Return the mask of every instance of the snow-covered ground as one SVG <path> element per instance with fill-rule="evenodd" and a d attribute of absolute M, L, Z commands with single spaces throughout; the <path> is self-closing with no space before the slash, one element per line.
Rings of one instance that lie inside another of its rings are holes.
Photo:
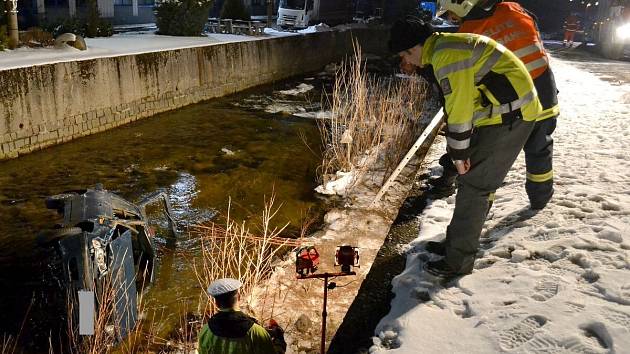
<path fill-rule="evenodd" d="M 472 274 L 441 285 L 434 284 L 421 272 L 421 265 L 429 256 L 423 251 L 425 240 L 443 238 L 454 207 L 454 196 L 432 202 L 420 216 L 420 233 L 418 238 L 405 247 L 407 262 L 406 269 L 392 281 L 395 294 L 390 313 L 379 322 L 371 353 L 630 353 L 630 84 L 615 86 L 563 60 L 554 59 L 553 66 L 558 83 L 562 113 L 554 137 L 555 196 L 546 209 L 536 213 L 529 210 L 524 185 L 525 166 L 523 156 L 518 159 L 499 192 L 482 233 L 482 253 Z M 442 145 L 434 150 L 437 157 L 444 150 Z M 624 69 L 630 70 L 630 62 Z"/>

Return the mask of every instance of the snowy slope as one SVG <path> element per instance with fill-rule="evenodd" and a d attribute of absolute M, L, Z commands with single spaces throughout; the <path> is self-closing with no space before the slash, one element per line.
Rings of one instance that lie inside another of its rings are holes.
<path fill-rule="evenodd" d="M 407 259 L 406 270 L 393 280 L 395 295 L 391 311 L 379 324 L 371 353 L 630 353 L 630 89 L 629 85 L 613 86 L 556 58 L 553 64 L 560 92 L 562 114 L 555 135 L 555 168 L 556 194 L 546 209 L 537 213 L 530 212 L 524 188 L 525 169 L 523 155 L 519 158 L 498 194 L 482 233 L 483 256 L 478 259 L 473 274 L 443 285 L 428 282 L 421 270 L 421 264 L 428 256 L 423 250 L 425 240 L 442 238 L 452 214 L 454 197 L 433 201 L 420 216 L 420 236 L 405 248 Z M 440 154 L 444 146 L 437 146 L 434 153 Z"/>

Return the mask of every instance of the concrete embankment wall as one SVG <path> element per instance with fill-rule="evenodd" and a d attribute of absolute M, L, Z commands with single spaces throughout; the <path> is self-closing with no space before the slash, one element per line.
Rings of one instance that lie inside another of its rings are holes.
<path fill-rule="evenodd" d="M 200 47 L 50 64 L 0 71 L 0 160 L 14 157 L 80 137 L 110 129 L 145 117 L 205 100 L 237 92 L 248 88 L 316 70 L 353 52 L 353 37 L 359 42 L 366 52 L 377 53 L 385 50 L 387 32 L 380 28 L 365 28 L 240 42 L 216 44 Z"/>

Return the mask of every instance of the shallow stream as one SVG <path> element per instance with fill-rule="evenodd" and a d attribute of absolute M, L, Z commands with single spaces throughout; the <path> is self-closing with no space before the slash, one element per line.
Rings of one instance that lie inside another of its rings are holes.
<path fill-rule="evenodd" d="M 320 216 L 324 208 L 323 202 L 315 196 L 316 170 L 319 163 L 320 137 L 314 120 L 291 115 L 298 112 L 307 117 L 319 114 L 319 97 L 326 80 L 314 77 L 262 87 L 229 97 L 205 102 L 162 114 L 99 134 L 83 138 L 9 161 L 0 162 L 0 288 L 2 292 L 0 304 L 0 337 L 4 332 L 15 336 L 21 330 L 21 350 L 35 353 L 47 351 L 48 337 L 56 337 L 63 326 L 49 300 L 56 280 L 48 273 L 50 250 L 37 242 L 38 233 L 60 221 L 55 212 L 45 208 L 44 197 L 68 190 L 92 187 L 97 183 L 131 201 L 136 201 L 157 189 L 164 188 L 169 195 L 179 229 L 184 231 L 188 225 L 206 222 L 226 213 L 229 198 L 232 204 L 231 217 L 244 220 L 261 213 L 265 197 L 274 193 L 282 208 L 275 220 L 278 224 L 291 223 L 287 233 L 297 233 L 307 212 Z M 191 266 L 191 259 L 182 256 L 181 249 L 195 255 L 195 244 L 185 236 L 172 245 L 158 234 L 159 267 L 155 283 L 148 292 L 148 307 L 162 307 L 165 326 L 176 326 L 184 307 L 191 307 L 198 297 L 200 288 Z M 157 212 L 149 216 L 164 224 Z"/>

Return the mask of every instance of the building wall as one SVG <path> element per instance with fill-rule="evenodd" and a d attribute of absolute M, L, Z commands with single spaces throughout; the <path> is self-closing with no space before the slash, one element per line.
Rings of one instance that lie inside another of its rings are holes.
<path fill-rule="evenodd" d="M 114 5 L 114 18 L 109 19 L 114 25 L 129 24 L 138 24 L 155 23 L 154 6 L 138 5 L 138 15 L 136 16 L 133 15 L 133 6 L 125 5 Z"/>
<path fill-rule="evenodd" d="M 248 41 L 133 55 L 59 63 L 0 71 L 0 139 L 0 159 L 13 158 L 42 148 L 106 130 L 159 113 L 212 98 L 234 93 L 248 88 L 316 70 L 352 52 L 352 37 L 357 38 L 367 52 L 383 52 L 386 41 L 387 31 L 376 28 L 339 32 L 325 32 L 306 35 Z"/>

